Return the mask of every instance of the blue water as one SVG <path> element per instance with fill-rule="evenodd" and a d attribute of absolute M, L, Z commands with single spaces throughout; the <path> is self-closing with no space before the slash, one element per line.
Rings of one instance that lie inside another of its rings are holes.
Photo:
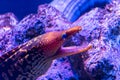
<path fill-rule="evenodd" d="M 31 13 L 36 13 L 37 11 L 38 5 L 48 3 L 49 3 L 53 0 L 0 0 L 0 14 L 3 14 L 8 12 L 12 12 L 17 16 L 18 20 L 20 20 L 25 16 Z"/>
<path fill-rule="evenodd" d="M 8 12 L 12 12 L 16 15 L 14 16 L 17 16 L 18 20 L 20 20 L 24 17 L 31 13 L 37 13 L 37 11 L 38 5 L 52 2 L 54 0 L 0 0 L 0 14 L 3 14 Z M 75 21 L 81 16 L 85 13 L 96 7 L 102 7 L 109 3 L 111 1 L 109 0 L 71 0 L 71 1 L 68 5 L 63 13 L 63 14 L 67 15 L 65 14 L 69 15 L 67 17 L 69 21 L 73 22 Z M 70 9 L 72 5 L 74 5 L 73 9 L 71 11 L 68 9 Z M 72 3 L 76 3 L 76 5 L 75 5 Z M 77 1 L 79 2 L 76 2 Z"/>

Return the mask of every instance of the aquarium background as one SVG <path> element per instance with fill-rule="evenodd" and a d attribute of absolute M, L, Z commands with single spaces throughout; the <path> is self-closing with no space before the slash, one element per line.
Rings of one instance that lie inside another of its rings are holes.
<path fill-rule="evenodd" d="M 119 56 L 120 52 L 120 0 L 57 0 L 45 2 L 41 2 L 42 0 L 31 1 L 27 1 L 21 11 L 20 6 L 14 7 L 6 7 L 9 6 L 14 6 L 11 4 L 15 4 L 11 1 L 7 2 L 8 1 L 3 0 L 3 2 L 0 2 L 0 14 L 1 12 L 0 19 L 0 53 L 1 55 L 10 50 L 11 50 L 17 46 L 37 36 L 50 31 L 58 31 L 70 28 L 77 25 L 82 27 L 82 31 L 75 35 L 64 44 L 63 46 L 80 46 L 88 44 L 92 44 L 93 48 L 87 52 L 80 54 L 62 58 L 54 60 L 51 66 L 48 71 L 44 75 L 40 76 L 37 80 L 93 80 L 120 80 L 120 62 L 119 64 L 120 58 Z M 14 1 L 19 5 L 21 4 L 26 1 L 18 1 Z M 26 7 L 28 9 L 23 9 Z M 35 32 L 31 32 L 31 31 L 31 30 Z"/>
<path fill-rule="evenodd" d="M 40 4 L 44 4 L 47 3 L 45 4 L 52 2 L 52 0 L 0 0 L 0 14 L 5 14 L 3 13 L 11 12 L 15 14 L 16 17 L 17 15 L 18 20 L 20 20 L 29 14 L 33 13 L 37 13 L 37 9 Z"/>

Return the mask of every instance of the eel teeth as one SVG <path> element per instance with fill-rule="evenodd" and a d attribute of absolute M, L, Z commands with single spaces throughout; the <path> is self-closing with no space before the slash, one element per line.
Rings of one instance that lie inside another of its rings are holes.
<path fill-rule="evenodd" d="M 52 58 L 53 59 L 54 59 L 58 58 L 72 55 L 82 53 L 87 51 L 92 48 L 92 45 L 91 44 L 86 47 L 78 46 L 65 47 L 61 47 L 57 52 Z"/>

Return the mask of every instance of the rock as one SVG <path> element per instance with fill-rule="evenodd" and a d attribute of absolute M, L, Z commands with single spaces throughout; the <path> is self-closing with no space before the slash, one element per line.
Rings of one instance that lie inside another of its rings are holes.
<path fill-rule="evenodd" d="M 76 72 L 78 76 L 83 77 L 82 72 L 84 72 L 89 75 L 89 79 L 96 80 L 118 80 L 120 79 L 119 75 L 120 70 L 119 69 L 120 64 L 119 64 L 120 44 L 119 42 L 120 38 L 120 18 L 120 9 L 119 0 L 114 1 L 114 0 L 112 2 L 103 9 L 95 8 L 97 9 L 92 10 L 88 13 L 87 13 L 81 17 L 77 21 L 72 24 L 75 25 L 79 25 L 83 26 L 83 28 L 82 32 L 79 33 L 79 35 L 83 36 L 84 40 L 83 39 L 83 43 L 87 42 L 91 42 L 89 43 L 93 44 L 93 48 L 86 54 L 88 56 L 87 59 L 83 57 L 82 58 L 83 64 L 84 63 L 82 67 L 85 69 L 81 70 L 81 66 L 79 62 L 78 64 L 72 62 L 78 62 L 79 58 L 81 58 L 82 57 L 78 57 L 79 55 L 77 57 L 73 56 L 70 57 L 71 63 L 75 72 Z M 75 44 L 77 39 L 79 42 L 79 38 L 77 34 L 74 39 L 73 37 L 73 41 L 75 41 Z M 80 69 L 75 67 L 73 66 L 75 65 L 78 67 L 80 67 Z M 86 80 L 85 78 L 81 80 Z M 82 56 L 84 56 L 83 54 Z M 81 60 L 80 61 L 81 63 Z"/>

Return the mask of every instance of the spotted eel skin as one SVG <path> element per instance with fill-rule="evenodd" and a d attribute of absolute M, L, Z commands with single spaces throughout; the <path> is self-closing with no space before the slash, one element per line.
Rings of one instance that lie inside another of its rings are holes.
<path fill-rule="evenodd" d="M 78 46 L 64 47 L 61 45 L 71 36 L 81 30 L 81 27 L 77 26 L 75 27 L 73 27 L 67 30 L 61 31 L 57 31 L 49 32 L 34 38 L 27 42 L 23 44 L 22 44 L 10 51 L 0 57 L 0 80 L 34 80 L 38 77 L 45 73 L 51 65 L 52 61 L 53 60 L 57 58 L 58 58 L 71 55 L 76 54 L 87 51 L 88 50 L 93 46 L 91 45 L 86 46 L 88 47 L 82 48 Z"/>

